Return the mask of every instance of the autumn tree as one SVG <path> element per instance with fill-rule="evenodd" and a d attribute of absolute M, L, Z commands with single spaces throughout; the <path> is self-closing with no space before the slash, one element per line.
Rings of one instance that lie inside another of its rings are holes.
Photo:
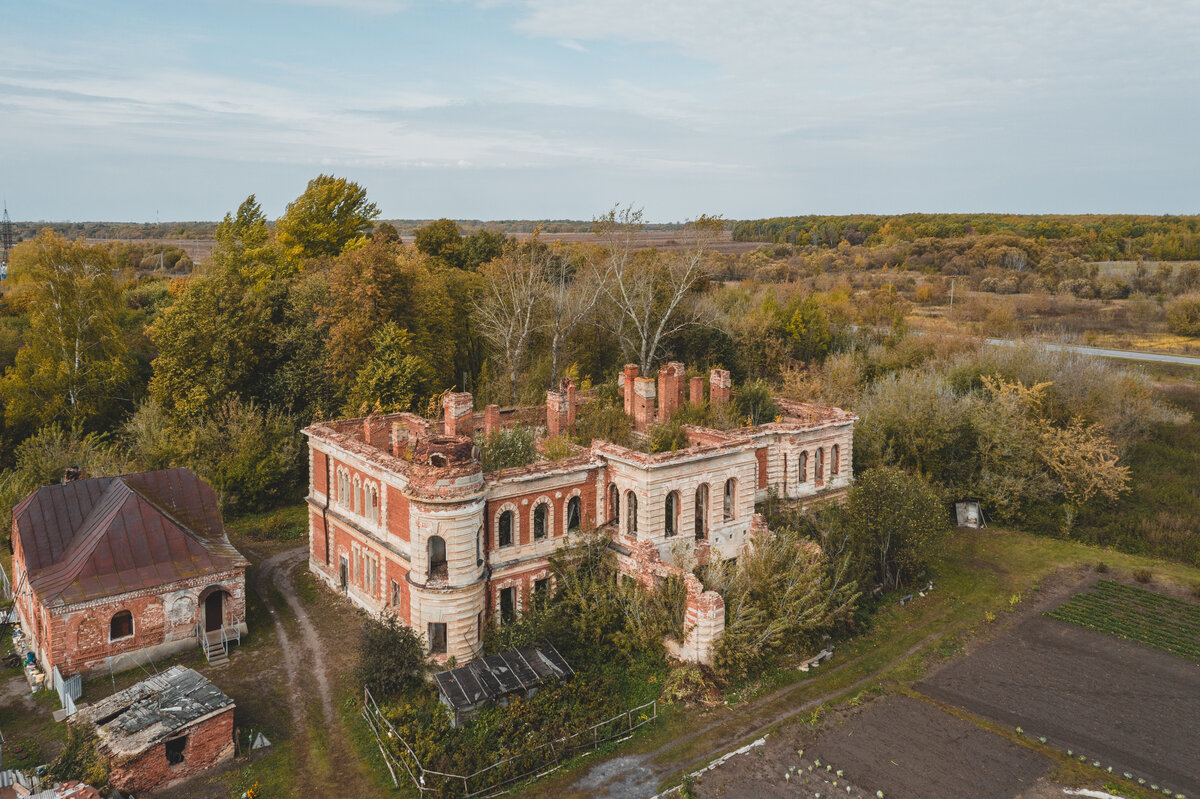
<path fill-rule="evenodd" d="M 463 264 L 463 238 L 456 222 L 443 218 L 416 229 L 414 233 L 414 244 L 419 251 L 431 257 L 445 267 L 458 268 Z"/>
<path fill-rule="evenodd" d="M 517 404 L 521 373 L 525 366 L 534 335 L 544 324 L 544 307 L 551 270 L 551 254 L 549 248 L 536 235 L 529 241 L 510 245 L 503 256 L 488 263 L 481 270 L 483 289 L 473 309 L 476 327 L 500 358 L 510 387 L 512 403 Z"/>
<path fill-rule="evenodd" d="M 687 300 L 707 276 L 710 247 L 724 226 L 720 218 L 703 216 L 689 223 L 680 234 L 684 245 L 678 251 L 638 250 L 643 224 L 643 210 L 617 206 L 595 221 L 594 228 L 602 248 L 595 264 L 596 271 L 603 276 L 606 296 L 615 310 L 613 330 L 629 357 L 638 363 L 643 373 L 649 373 L 668 339 L 698 321 L 697 309 Z"/>
<path fill-rule="evenodd" d="M 347 412 L 365 414 L 373 410 L 388 413 L 412 410 L 418 401 L 428 393 L 430 378 L 430 368 L 423 358 L 415 354 L 412 336 L 393 322 L 385 322 L 371 338 L 371 353 L 359 371 L 347 402 Z"/>
<path fill-rule="evenodd" d="M 244 273 L 249 283 L 260 285 L 278 277 L 288 276 L 291 272 L 283 273 L 283 253 L 271 237 L 266 218 L 254 194 L 250 195 L 233 214 L 227 212 L 223 219 L 217 226 L 215 235 L 216 243 L 209 264 L 209 271 L 227 269 L 233 269 Z"/>
<path fill-rule="evenodd" d="M 377 206 L 367 200 L 366 189 L 356 183 L 329 175 L 322 174 L 309 181 L 305 191 L 295 200 L 288 205 L 282 217 L 277 221 L 276 230 L 279 241 L 294 261 L 323 256 L 333 257 L 340 253 L 352 242 L 359 240 L 371 231 L 373 220 L 380 214 Z"/>
<path fill-rule="evenodd" d="M 801 302 L 787 323 L 786 328 L 793 341 L 793 349 L 795 356 L 804 361 L 823 360 L 830 350 L 832 340 L 828 316 L 815 297 L 810 295 Z"/>
<path fill-rule="evenodd" d="M 29 333 L 3 381 L 6 416 L 9 422 L 42 424 L 57 419 L 76 426 L 92 425 L 113 413 L 117 404 L 131 399 L 129 394 L 132 366 L 128 345 L 120 322 L 125 301 L 107 249 L 102 246 L 69 241 L 47 230 L 14 251 L 12 267 L 12 278 L 29 314 Z"/>
<path fill-rule="evenodd" d="M 1047 427 L 1041 431 L 1041 453 L 1048 467 L 1060 483 L 1063 495 L 1069 503 L 1079 506 L 1097 497 L 1110 501 L 1116 500 L 1128 487 L 1130 472 L 1129 468 L 1119 464 L 1116 449 L 1113 443 L 1098 425 L 1085 423 L 1077 418 L 1063 428 Z"/>
<path fill-rule="evenodd" d="M 545 300 L 546 304 L 546 318 L 545 327 L 551 359 L 550 382 L 552 387 L 558 384 L 562 352 L 569 337 L 594 310 L 603 292 L 603 281 L 586 258 L 571 257 L 568 252 L 560 251 L 553 253 L 547 265 Z"/>

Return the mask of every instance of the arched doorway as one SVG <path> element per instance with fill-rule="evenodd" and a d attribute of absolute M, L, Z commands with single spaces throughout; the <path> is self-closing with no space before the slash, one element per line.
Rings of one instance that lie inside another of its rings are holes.
<path fill-rule="evenodd" d="M 204 628 L 205 632 L 213 632 L 222 629 L 225 619 L 225 601 L 228 593 L 219 587 L 215 587 L 207 590 L 202 600 Z"/>

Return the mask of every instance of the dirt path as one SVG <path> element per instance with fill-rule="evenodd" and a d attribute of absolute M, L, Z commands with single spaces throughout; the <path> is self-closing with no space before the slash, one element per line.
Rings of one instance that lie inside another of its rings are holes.
<path fill-rule="evenodd" d="M 365 795 L 364 777 L 356 765 L 358 761 L 347 741 L 347 732 L 337 714 L 331 684 L 331 666 L 335 663 L 296 589 L 295 571 L 306 562 L 307 550 L 302 547 L 275 554 L 261 562 L 254 578 L 255 591 L 269 610 L 283 655 L 288 684 L 287 691 L 294 735 L 293 743 L 297 785 L 307 787 L 307 795 Z M 278 604 L 281 595 L 292 617 L 286 623 Z M 269 586 L 274 586 L 280 594 L 273 596 Z"/>
<path fill-rule="evenodd" d="M 889 669 L 915 654 L 942 635 L 939 631 L 928 636 L 873 673 L 851 684 L 828 692 L 798 704 L 785 704 L 784 708 L 770 713 L 770 708 L 807 687 L 807 683 L 785 687 L 742 706 L 731 716 L 712 722 L 645 754 L 625 755 L 601 762 L 589 769 L 571 788 L 581 796 L 594 796 L 603 799 L 642 799 L 654 795 L 661 780 L 679 771 L 691 771 L 729 751 L 739 743 L 757 738 L 773 727 L 836 697 L 865 686 L 878 678 L 878 674 Z M 702 736 L 711 736 L 712 740 L 703 752 L 683 761 L 663 757 Z M 860 659 L 855 657 L 831 669 L 821 676 L 827 677 L 848 667 Z"/>

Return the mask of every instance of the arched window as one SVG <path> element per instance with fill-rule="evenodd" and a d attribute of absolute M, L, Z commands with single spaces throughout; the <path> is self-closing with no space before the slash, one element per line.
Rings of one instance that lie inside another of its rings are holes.
<path fill-rule="evenodd" d="M 800 483 L 805 483 L 808 479 L 808 452 L 804 451 L 799 455 L 798 474 L 798 479 Z"/>
<path fill-rule="evenodd" d="M 707 538 L 708 526 L 709 488 L 707 484 L 702 484 L 696 489 L 695 496 L 695 506 L 694 510 L 695 518 L 695 536 L 696 540 L 703 540 Z"/>
<path fill-rule="evenodd" d="M 819 447 L 816 451 L 816 456 L 814 472 L 815 481 L 819 484 L 823 482 L 824 474 L 824 449 Z"/>
<path fill-rule="evenodd" d="M 637 497 L 633 491 L 626 492 L 626 533 L 630 535 L 637 535 L 638 527 Z"/>
<path fill-rule="evenodd" d="M 734 519 L 736 510 L 735 505 L 736 481 L 734 478 L 730 478 L 725 482 L 724 489 L 723 517 L 726 521 Z"/>
<path fill-rule="evenodd" d="M 505 510 L 500 515 L 498 523 L 498 547 L 508 547 L 512 545 L 513 541 L 513 525 L 514 513 L 510 510 Z"/>
<path fill-rule="evenodd" d="M 579 529 L 581 525 L 581 501 L 579 496 L 574 496 L 569 499 L 567 507 L 567 529 L 569 532 Z"/>
<path fill-rule="evenodd" d="M 448 575 L 446 548 L 444 539 L 439 536 L 431 536 L 428 541 L 429 579 L 446 579 Z"/>
<path fill-rule="evenodd" d="M 351 494 L 351 510 L 357 513 L 362 513 L 363 507 L 361 500 L 359 496 L 361 486 L 359 478 L 355 477 L 353 481 L 354 489 Z"/>
<path fill-rule="evenodd" d="M 116 640 L 126 638 L 133 635 L 133 621 L 131 612 L 127 610 L 122 610 L 115 614 L 110 621 L 110 640 Z"/>
<path fill-rule="evenodd" d="M 547 534 L 548 510 L 548 505 L 544 502 L 539 504 L 534 508 L 533 515 L 533 536 L 535 541 L 544 539 Z"/>
<path fill-rule="evenodd" d="M 608 489 L 609 521 L 614 522 L 619 524 L 620 514 L 620 498 L 619 491 L 615 483 L 611 483 Z"/>
<path fill-rule="evenodd" d="M 839 473 L 840 449 L 839 445 L 835 444 L 831 447 L 830 460 L 830 472 L 831 476 L 837 475 Z"/>
<path fill-rule="evenodd" d="M 378 522 L 380 518 L 379 493 L 377 488 L 373 485 L 364 485 L 363 492 L 367 518 L 371 521 Z"/>
<path fill-rule="evenodd" d="M 678 492 L 669 492 L 665 498 L 664 516 L 666 536 L 674 536 L 678 531 L 678 519 L 680 502 Z"/>
<path fill-rule="evenodd" d="M 337 498 L 340 505 L 345 508 L 351 507 L 351 488 L 349 474 L 344 470 L 339 470 L 338 475 L 338 494 Z"/>

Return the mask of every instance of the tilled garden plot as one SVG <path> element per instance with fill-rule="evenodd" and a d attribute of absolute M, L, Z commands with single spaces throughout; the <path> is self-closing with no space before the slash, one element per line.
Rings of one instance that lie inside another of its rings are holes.
<path fill-rule="evenodd" d="M 722 797 L 876 797 L 879 790 L 888 799 L 928 799 L 932 797 L 971 797 L 975 799 L 1012 799 L 1030 790 L 1052 765 L 1048 759 L 916 699 L 900 696 L 881 699 L 851 714 L 841 723 L 827 724 L 816 736 L 806 727 L 788 727 L 772 735 L 763 746 L 733 758 L 697 780 L 696 794 L 707 799 Z"/>
<path fill-rule="evenodd" d="M 1089 763 L 1100 763 L 1097 772 L 1129 773 L 1149 785 L 1190 796 L 1200 796 L 1200 665 L 1183 658 L 1046 617 L 1033 616 L 959 660 L 950 663 L 917 688 L 928 695 L 1045 741 Z"/>

